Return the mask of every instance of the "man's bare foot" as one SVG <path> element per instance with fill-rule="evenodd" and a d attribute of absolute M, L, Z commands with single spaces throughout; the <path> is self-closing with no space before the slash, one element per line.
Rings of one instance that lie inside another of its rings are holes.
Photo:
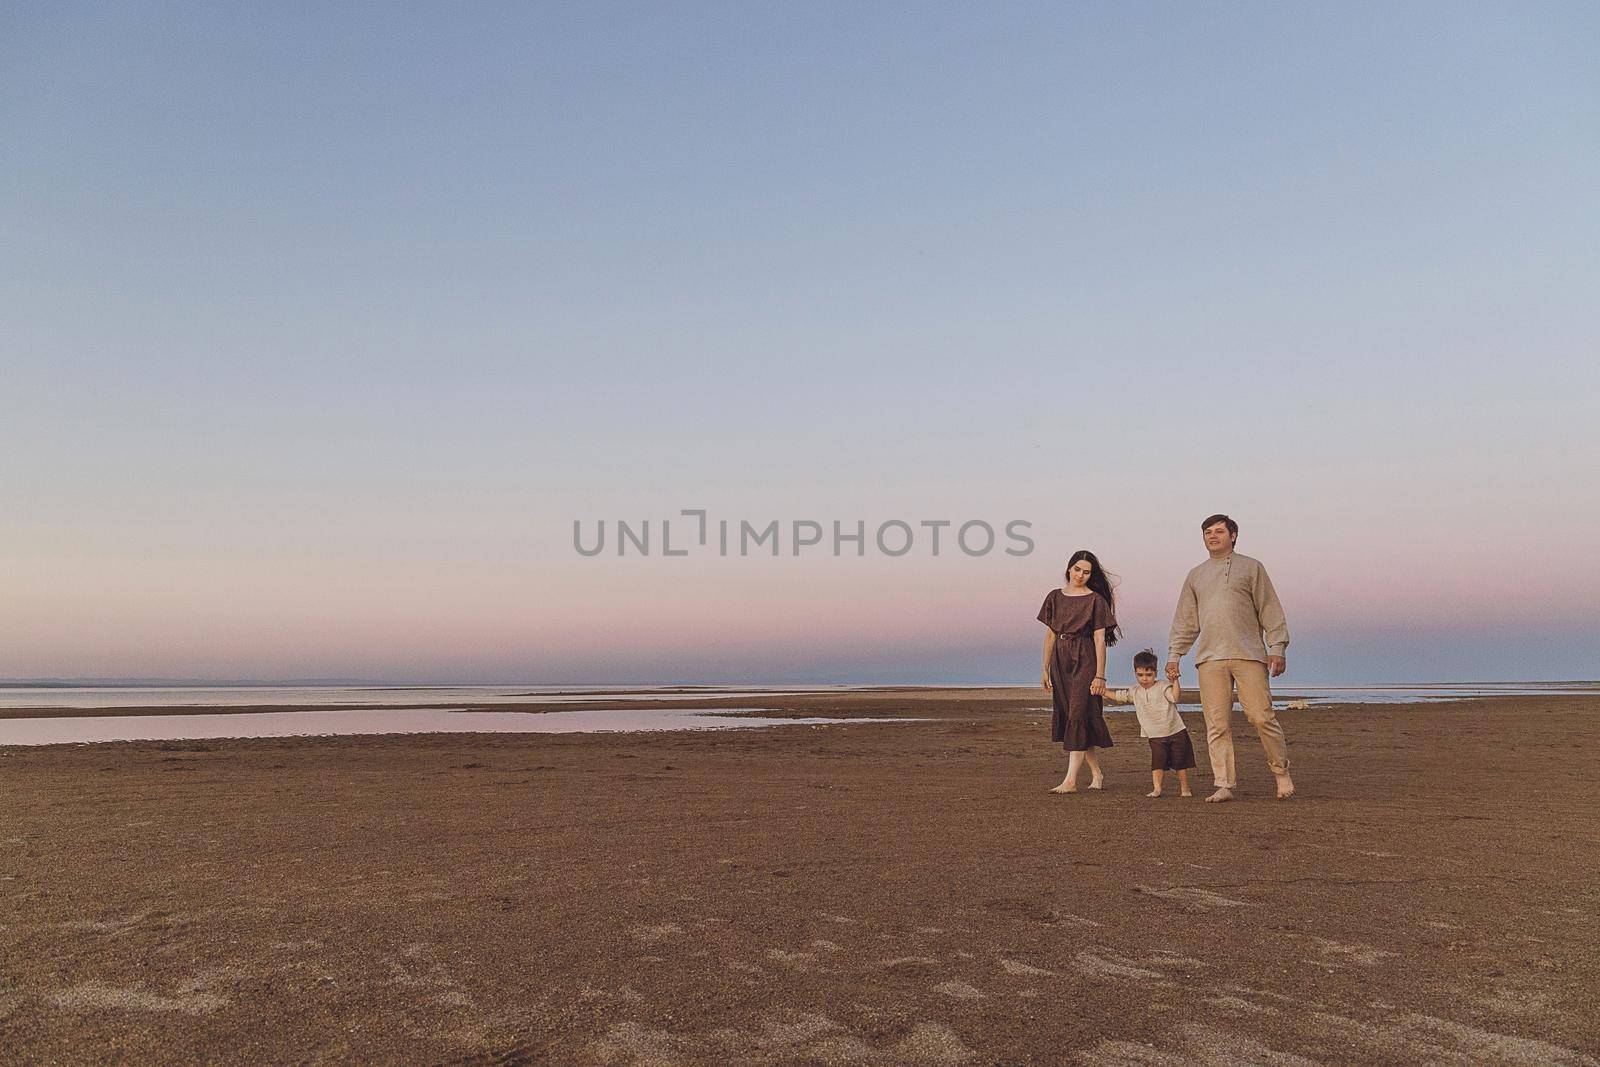
<path fill-rule="evenodd" d="M 1161 790 L 1157 789 L 1145 794 L 1149 798 L 1158 798 L 1162 795 Z"/>
<path fill-rule="evenodd" d="M 1221 803 L 1230 801 L 1234 799 L 1233 791 L 1226 787 L 1219 787 L 1214 793 L 1206 798 L 1206 803 Z"/>
<path fill-rule="evenodd" d="M 1292 779 L 1287 773 L 1275 775 L 1277 782 L 1277 798 L 1281 800 L 1294 796 L 1294 785 Z"/>

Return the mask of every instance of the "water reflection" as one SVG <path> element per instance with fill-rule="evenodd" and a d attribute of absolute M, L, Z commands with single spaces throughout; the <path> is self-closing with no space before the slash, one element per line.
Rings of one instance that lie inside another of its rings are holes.
<path fill-rule="evenodd" d="M 903 718 L 776 718 L 745 714 L 756 709 L 664 709 L 556 712 L 540 714 L 473 712 L 454 709 L 351 710 L 133 716 L 107 716 L 0 720 L 0 745 L 32 745 L 126 741 L 436 733 L 550 733 L 666 731 L 751 728 L 779 726 L 923 721 Z"/>
<path fill-rule="evenodd" d="M 711 697 L 724 698 L 769 697 L 788 694 L 847 692 L 859 687 L 845 686 L 765 687 L 737 686 L 640 686 L 634 687 L 520 686 L 388 687 L 320 686 L 139 687 L 89 686 L 59 687 L 0 687 L 0 708 L 220 707 L 259 706 L 380 707 L 463 703 L 484 704 L 527 704 L 658 701 L 696 701 Z"/>

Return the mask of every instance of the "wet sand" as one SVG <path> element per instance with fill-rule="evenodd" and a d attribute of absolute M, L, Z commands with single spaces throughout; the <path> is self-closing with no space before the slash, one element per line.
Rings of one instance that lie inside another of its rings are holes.
<path fill-rule="evenodd" d="M 1600 1063 L 1600 783 L 1593 773 L 1600 697 L 1543 697 L 1283 712 L 1300 796 L 1279 804 L 1257 744 L 1238 715 L 1241 801 L 1148 800 L 1147 750 L 1130 715 L 1114 715 L 1105 794 L 1047 795 L 1065 766 L 1038 689 L 775 696 L 770 706 L 792 715 L 905 715 L 937 721 L 646 735 L 440 735 L 114 744 L 0 749 L 0 1061 L 28 1063 L 359 1062 L 489 1064 L 1005 1064 Z M 1187 714 L 1200 759 L 1196 791 L 1208 784 L 1203 726 Z"/>

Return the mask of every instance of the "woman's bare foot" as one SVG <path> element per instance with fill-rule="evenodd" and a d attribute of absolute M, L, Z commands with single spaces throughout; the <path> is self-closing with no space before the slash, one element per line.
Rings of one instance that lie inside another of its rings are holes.
<path fill-rule="evenodd" d="M 1059 785 L 1050 790 L 1051 793 L 1074 793 L 1078 791 L 1076 784 L 1070 781 L 1064 781 Z"/>
<path fill-rule="evenodd" d="M 1206 802 L 1211 803 L 1221 803 L 1230 801 L 1234 799 L 1233 791 L 1226 787 L 1219 787 L 1214 793 L 1206 798 Z"/>
<path fill-rule="evenodd" d="M 1162 794 L 1160 789 L 1156 789 L 1146 794 L 1147 798 L 1159 798 Z"/>
<path fill-rule="evenodd" d="M 1288 773 L 1275 774 L 1277 781 L 1277 798 L 1281 800 L 1293 796 L 1294 792 L 1294 784 Z"/>

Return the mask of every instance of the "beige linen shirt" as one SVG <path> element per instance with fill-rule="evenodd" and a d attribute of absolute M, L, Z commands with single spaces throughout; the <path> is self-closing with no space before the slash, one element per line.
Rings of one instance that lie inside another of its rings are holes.
<path fill-rule="evenodd" d="M 1290 638 L 1284 612 L 1264 567 L 1256 559 L 1234 553 L 1220 559 L 1209 559 L 1192 569 L 1186 578 L 1177 605 L 1169 637 L 1169 661 L 1176 661 L 1193 647 L 1196 665 L 1219 659 L 1245 659 L 1266 662 L 1269 654 L 1283 657 Z"/>
<path fill-rule="evenodd" d="M 1167 696 L 1169 683 L 1163 680 L 1147 688 L 1136 684 L 1128 688 L 1116 690 L 1108 694 L 1117 703 L 1133 703 L 1140 728 L 1140 736 L 1148 738 L 1166 738 L 1186 729 L 1176 706 Z"/>

